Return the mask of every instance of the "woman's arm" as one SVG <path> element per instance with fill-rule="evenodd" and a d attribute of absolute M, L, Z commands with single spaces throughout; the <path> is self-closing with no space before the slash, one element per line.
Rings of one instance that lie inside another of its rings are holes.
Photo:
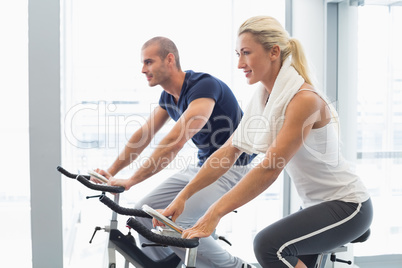
<path fill-rule="evenodd" d="M 321 111 L 325 108 L 325 104 L 315 93 L 302 91 L 296 95 L 289 104 L 286 111 L 284 123 L 274 142 L 268 149 L 261 163 L 254 168 L 233 188 L 212 205 L 205 214 L 197 223 L 194 227 L 187 230 L 183 233 L 183 237 L 188 238 L 209 236 L 216 227 L 221 218 L 225 215 L 250 201 L 267 189 L 276 179 L 280 173 L 293 156 L 299 149 L 312 128 L 317 122 L 321 122 Z"/>

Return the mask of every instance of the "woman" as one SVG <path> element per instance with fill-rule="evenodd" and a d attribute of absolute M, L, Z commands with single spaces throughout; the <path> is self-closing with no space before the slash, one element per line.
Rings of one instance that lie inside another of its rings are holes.
<path fill-rule="evenodd" d="M 319 91 L 314 88 L 311 82 L 303 50 L 299 42 L 293 38 L 289 38 L 288 34 L 274 18 L 261 16 L 251 18 L 242 24 L 238 32 L 237 53 L 239 57 L 238 68 L 243 69 L 249 84 L 261 83 L 261 88 L 256 91 L 238 127 L 226 144 L 211 156 L 197 175 L 179 194 L 171 204 L 162 212 L 176 220 L 184 209 L 185 203 L 193 194 L 215 181 L 226 172 L 242 152 L 265 154 L 264 158 L 230 191 L 213 204 L 194 226 L 183 233 L 184 238 L 209 237 L 223 216 L 250 201 L 268 188 L 285 167 L 291 177 L 303 202 L 303 209 L 267 227 L 258 233 L 254 242 L 254 249 L 258 262 L 264 267 L 309 267 L 315 260 L 318 253 L 335 248 L 353 240 L 363 234 L 370 226 L 372 219 L 372 207 L 370 197 L 360 178 L 353 173 L 339 151 L 337 114 Z"/>

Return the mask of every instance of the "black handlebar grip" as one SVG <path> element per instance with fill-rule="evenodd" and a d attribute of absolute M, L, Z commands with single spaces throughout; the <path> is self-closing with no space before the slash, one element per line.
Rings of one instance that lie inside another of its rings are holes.
<path fill-rule="evenodd" d="M 57 169 L 58 171 L 67 177 L 74 179 L 76 179 L 87 187 L 91 189 L 100 191 L 104 192 L 117 193 L 121 193 L 125 191 L 125 188 L 121 186 L 111 186 L 107 185 L 95 184 L 90 182 L 90 176 L 86 175 L 79 175 L 73 174 L 69 172 L 60 166 L 58 166 Z"/>
<path fill-rule="evenodd" d="M 67 177 L 74 179 L 78 176 L 77 174 L 73 174 L 69 172 L 60 166 L 58 166 L 57 169 L 58 171 Z M 90 176 L 86 175 L 80 175 L 82 176 L 88 180 L 90 179 Z"/>
<path fill-rule="evenodd" d="M 102 185 L 93 183 L 88 180 L 83 176 L 82 175 L 78 175 L 76 178 L 76 179 L 87 187 L 91 189 L 100 191 L 104 192 L 117 193 L 121 193 L 125 191 L 125 188 L 121 186 L 116 186 Z"/>
<path fill-rule="evenodd" d="M 135 230 L 144 237 L 153 242 L 156 243 L 164 245 L 177 247 L 184 248 L 194 248 L 198 246 L 199 244 L 199 238 L 187 239 L 165 236 L 154 233 L 132 217 L 130 217 L 127 222 L 127 225 L 134 229 Z"/>
<path fill-rule="evenodd" d="M 147 218 L 152 218 L 152 217 L 142 210 L 129 208 L 125 208 L 120 206 L 105 195 L 103 195 L 99 198 L 100 202 L 101 202 L 117 213 L 122 215 L 131 216 L 135 216 Z"/>

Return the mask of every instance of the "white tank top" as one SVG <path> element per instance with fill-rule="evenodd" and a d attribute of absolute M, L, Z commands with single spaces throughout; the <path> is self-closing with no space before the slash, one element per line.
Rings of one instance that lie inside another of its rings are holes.
<path fill-rule="evenodd" d="M 332 121 L 323 127 L 318 129 L 312 129 L 307 137 L 301 147 L 286 166 L 286 170 L 294 182 L 299 195 L 304 203 L 304 207 L 308 207 L 325 201 L 338 200 L 349 202 L 360 203 L 368 200 L 369 196 L 368 192 L 358 176 L 352 171 L 349 164 L 342 156 L 340 152 L 338 129 L 337 122 Z"/>

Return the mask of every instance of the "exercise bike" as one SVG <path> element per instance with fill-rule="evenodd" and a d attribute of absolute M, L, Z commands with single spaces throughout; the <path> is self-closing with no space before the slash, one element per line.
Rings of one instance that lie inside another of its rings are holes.
<path fill-rule="evenodd" d="M 108 254 L 108 268 L 116 268 L 116 258 L 115 251 L 119 252 L 125 259 L 125 268 L 128 268 L 130 263 L 139 268 L 177 268 L 181 261 L 180 258 L 174 253 L 161 260 L 155 261 L 149 258 L 137 245 L 135 240 L 130 231 L 126 236 L 117 229 L 117 214 L 132 216 L 127 221 L 127 226 L 135 230 L 141 235 L 156 244 L 143 246 L 170 246 L 186 248 L 186 256 L 181 268 L 195 268 L 197 252 L 197 248 L 199 244 L 199 239 L 183 239 L 180 234 L 181 228 L 171 221 L 155 211 L 151 208 L 145 206 L 143 210 L 126 208 L 119 206 L 119 194 L 125 191 L 124 187 L 118 186 L 113 186 L 91 183 L 89 175 L 72 174 L 60 166 L 56 169 L 68 178 L 75 179 L 88 188 L 101 192 L 101 194 L 93 197 L 98 197 L 101 202 L 113 210 L 110 226 L 105 226 L 104 230 L 109 233 Z M 142 217 L 151 218 L 156 216 L 169 227 L 164 228 L 158 227 L 157 230 L 150 230 L 135 219 L 135 217 Z M 115 194 L 114 201 L 106 196 L 106 192 Z M 96 227 L 91 239 L 92 240 L 97 231 L 103 228 Z"/>
<path fill-rule="evenodd" d="M 157 261 L 150 259 L 136 244 L 136 242 L 130 231 L 126 236 L 117 229 L 117 214 L 129 216 L 152 218 L 152 216 L 163 222 L 171 228 L 165 228 L 157 227 L 157 230 L 150 230 L 132 217 L 127 220 L 127 226 L 135 230 L 142 236 L 156 244 L 142 246 L 170 246 L 186 248 L 186 256 L 182 268 L 195 268 L 196 263 L 197 249 L 199 243 L 199 239 L 181 239 L 182 228 L 151 208 L 146 206 L 141 210 L 122 207 L 118 205 L 119 201 L 119 193 L 124 192 L 124 187 L 118 186 L 111 186 L 92 183 L 89 175 L 81 175 L 71 174 L 60 166 L 56 169 L 67 177 L 77 180 L 88 188 L 102 192 L 102 194 L 97 196 L 102 203 L 112 209 L 113 213 L 110 225 L 104 228 L 106 232 L 109 232 L 109 240 L 108 249 L 109 261 L 108 268 L 116 268 L 116 262 L 115 251 L 118 251 L 125 259 L 125 268 L 128 268 L 130 263 L 139 268 L 177 268 L 181 260 L 177 255 L 173 253 L 164 259 Z M 329 260 L 333 262 L 339 262 L 351 265 L 352 261 L 339 259 L 336 256 L 337 253 L 347 251 L 347 245 L 333 249 L 333 250 L 319 254 L 314 268 L 324 268 Z M 362 235 L 350 243 L 364 242 L 370 237 L 370 228 Z M 106 192 L 114 193 L 114 202 L 106 196 Z M 91 240 L 96 232 L 103 229 L 97 226 Z M 222 237 L 218 237 L 229 244 L 231 244 Z"/>

